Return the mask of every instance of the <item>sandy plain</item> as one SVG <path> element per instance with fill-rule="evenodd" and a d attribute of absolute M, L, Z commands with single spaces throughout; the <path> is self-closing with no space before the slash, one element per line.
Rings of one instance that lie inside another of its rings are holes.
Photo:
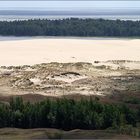
<path fill-rule="evenodd" d="M 81 38 L 83 39 L 77 38 L 36 38 L 34 39 L 30 38 L 32 39 L 28 39 L 6 40 L 0 40 L 0 66 L 21 65 L 32 65 L 41 63 L 58 62 L 62 63 L 77 62 L 87 62 L 94 63 L 94 61 L 120 60 L 140 61 L 140 39 L 105 39 L 101 38 L 97 39 L 91 38 L 92 39 Z"/>

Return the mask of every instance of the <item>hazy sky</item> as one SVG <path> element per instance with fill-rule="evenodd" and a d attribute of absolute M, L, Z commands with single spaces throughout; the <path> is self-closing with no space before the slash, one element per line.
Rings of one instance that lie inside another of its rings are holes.
<path fill-rule="evenodd" d="M 88 7 L 117 7 L 134 7 L 132 8 L 139 7 L 140 9 L 140 1 L 0 1 L 0 8 L 15 7 L 42 7 L 53 8 L 57 8 L 64 7 L 62 8 L 68 7 L 72 8 L 77 7 L 85 7 L 83 8 Z"/>

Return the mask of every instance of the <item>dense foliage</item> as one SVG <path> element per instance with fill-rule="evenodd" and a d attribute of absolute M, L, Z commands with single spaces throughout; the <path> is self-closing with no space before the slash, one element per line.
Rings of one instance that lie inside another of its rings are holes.
<path fill-rule="evenodd" d="M 24 128 L 51 127 L 64 129 L 68 130 L 69 129 L 73 129 L 77 128 L 84 129 L 104 129 L 110 127 L 119 127 L 128 124 L 135 126 L 139 121 L 140 123 L 140 111 L 136 110 L 132 110 L 122 105 L 120 106 L 105 104 L 100 103 L 97 99 L 83 100 L 77 101 L 65 99 L 49 100 L 47 100 L 32 104 L 28 102 L 24 103 L 22 99 L 22 98 L 11 99 L 10 104 L 6 104 L 2 103 L 0 105 L 0 127 L 13 127 Z"/>
<path fill-rule="evenodd" d="M 25 36 L 118 36 L 123 37 L 136 36 L 140 36 L 140 21 L 129 21 L 113 20 L 93 19 L 82 19 L 70 18 L 72 19 L 54 20 L 45 20 L 47 19 L 42 20 L 38 20 L 18 21 L 14 21 L 10 22 L 6 21 L 1 21 L 0 24 L 0 35 L 4 35 Z"/>

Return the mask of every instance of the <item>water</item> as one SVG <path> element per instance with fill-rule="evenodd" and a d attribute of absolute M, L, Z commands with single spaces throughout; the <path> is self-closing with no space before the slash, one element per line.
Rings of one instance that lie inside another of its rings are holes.
<path fill-rule="evenodd" d="M 21 20 L 38 19 L 48 19 L 53 20 L 57 19 L 74 18 L 83 18 L 81 19 L 89 18 L 96 19 L 100 18 L 105 19 L 114 20 L 118 19 L 123 20 L 130 20 L 135 21 L 140 20 L 140 10 L 136 9 L 135 11 L 134 9 L 128 10 L 125 9 L 124 11 L 122 10 L 98 10 L 94 9 L 96 10 L 82 11 L 84 10 L 67 11 L 61 10 L 63 11 L 41 11 L 29 10 L 31 11 L 25 10 L 0 10 L 0 21 L 10 21 Z"/>

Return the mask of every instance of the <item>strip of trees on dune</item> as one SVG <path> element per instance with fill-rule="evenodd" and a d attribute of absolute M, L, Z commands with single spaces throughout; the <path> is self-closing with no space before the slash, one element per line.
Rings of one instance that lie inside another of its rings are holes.
<path fill-rule="evenodd" d="M 105 129 L 110 127 L 114 127 L 115 128 L 127 125 L 131 125 L 135 128 L 138 123 L 140 123 L 140 109 L 131 109 L 125 106 L 126 105 L 105 104 L 101 103 L 98 99 L 98 98 L 88 100 L 84 99 L 77 101 L 70 99 L 63 99 L 51 100 L 49 99 L 39 102 L 33 104 L 29 102 L 23 102 L 22 98 L 16 98 L 11 100 L 9 104 L 1 103 L 0 106 L 0 127 L 7 127 L 28 128 L 57 128 L 67 130 L 80 128 L 78 129 Z"/>
<path fill-rule="evenodd" d="M 91 37 L 95 36 L 104 37 L 139 37 L 140 35 L 140 21 L 132 21 L 114 20 L 94 19 L 87 19 L 69 18 L 71 19 L 51 20 L 46 20 L 48 19 L 41 20 L 13 21 L 1 21 L 0 24 L 0 35 L 7 36 L 33 36 L 80 36 Z"/>

